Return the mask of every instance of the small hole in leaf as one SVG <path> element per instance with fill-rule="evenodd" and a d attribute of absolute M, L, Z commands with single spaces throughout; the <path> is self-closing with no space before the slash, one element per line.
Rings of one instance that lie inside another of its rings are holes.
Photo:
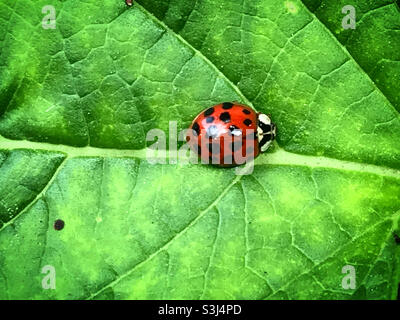
<path fill-rule="evenodd" d="M 396 244 L 400 244 L 400 237 L 396 234 L 393 235 L 395 240 Z"/>
<path fill-rule="evenodd" d="M 54 229 L 60 231 L 58 230 L 62 230 L 64 228 L 65 224 L 63 220 L 59 219 L 57 219 L 54 223 Z"/>

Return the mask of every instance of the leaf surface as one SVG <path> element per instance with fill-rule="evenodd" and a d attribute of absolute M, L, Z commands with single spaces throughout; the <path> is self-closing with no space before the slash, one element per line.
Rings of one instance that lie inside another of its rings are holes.
<path fill-rule="evenodd" d="M 0 3 L 0 219 L 0 298 L 5 299 L 322 299 L 392 299 L 396 297 L 399 278 L 399 246 L 396 242 L 400 209 L 400 120 L 394 101 L 352 54 L 336 38 L 323 21 L 299 1 L 139 1 L 130 10 L 120 1 L 67 1 L 54 3 L 57 11 L 56 29 L 43 29 L 41 25 L 43 1 L 30 2 L 5 0 Z M 254 173 L 247 176 L 237 176 L 234 169 L 220 169 L 206 165 L 151 164 L 146 161 L 146 132 L 154 127 L 168 131 L 169 121 L 177 121 L 178 129 L 187 127 L 196 114 L 207 106 L 226 100 L 241 101 L 270 114 L 279 127 L 278 139 L 274 149 L 256 160 Z M 348 264 L 356 267 L 357 289 L 347 290 L 342 287 L 342 268 Z M 41 269 L 47 265 L 55 266 L 57 290 L 43 290 Z M 52 227 L 57 218 L 66 223 L 59 232 Z"/>
<path fill-rule="evenodd" d="M 341 25 L 344 14 L 341 13 L 343 7 L 349 4 L 345 1 L 325 1 L 303 0 L 304 4 L 323 22 L 346 48 L 397 110 L 400 110 L 400 100 L 398 92 L 400 88 L 400 84 L 397 80 L 400 76 L 400 55 L 399 51 L 400 45 L 400 6 L 393 1 L 388 0 L 382 1 L 353 1 L 352 4 L 356 11 L 356 29 L 343 29 Z"/>

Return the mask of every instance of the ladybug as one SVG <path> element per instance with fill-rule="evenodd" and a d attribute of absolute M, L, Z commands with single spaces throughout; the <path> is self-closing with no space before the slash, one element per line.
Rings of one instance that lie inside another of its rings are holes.
<path fill-rule="evenodd" d="M 133 5 L 133 0 L 125 0 L 126 5 L 130 7 Z"/>
<path fill-rule="evenodd" d="M 231 167 L 243 164 L 257 157 L 261 152 L 265 152 L 270 146 L 276 135 L 276 126 L 266 114 L 258 113 L 248 106 L 235 102 L 225 102 L 211 107 L 202 111 L 193 121 L 186 135 L 186 139 L 191 149 L 201 157 L 203 163 L 211 163 L 223 167 Z"/>

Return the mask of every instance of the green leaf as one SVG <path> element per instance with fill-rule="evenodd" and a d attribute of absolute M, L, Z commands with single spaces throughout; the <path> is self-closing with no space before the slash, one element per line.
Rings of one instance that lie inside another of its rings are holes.
<path fill-rule="evenodd" d="M 376 1 L 372 0 L 366 1 L 358 0 L 351 3 L 356 9 L 356 30 L 349 29 L 345 30 L 341 27 L 341 21 L 344 16 L 341 12 L 342 8 L 349 3 L 344 0 L 338 1 L 324 1 L 304 0 L 303 2 L 314 12 L 320 21 L 324 23 L 346 48 L 358 63 L 397 110 L 400 111 L 400 97 L 398 93 L 400 89 L 400 83 L 398 80 L 400 76 L 400 39 L 399 35 L 400 31 L 400 8 L 393 0 Z"/>
<path fill-rule="evenodd" d="M 0 6 L 0 299 L 382 299 L 395 299 L 400 276 L 398 243 L 400 210 L 400 121 L 396 103 L 399 94 L 387 82 L 381 82 L 365 66 L 375 64 L 378 55 L 356 54 L 357 48 L 344 47 L 311 1 L 306 2 L 315 15 L 300 1 L 263 0 L 236 2 L 227 0 L 179 1 L 139 1 L 130 9 L 121 1 L 69 0 L 53 3 L 57 12 L 56 29 L 42 29 L 42 8 L 50 3 L 41 0 L 33 2 L 4 0 Z M 273 150 L 257 158 L 252 175 L 236 175 L 235 169 L 222 169 L 206 165 L 150 164 L 146 159 L 146 134 L 150 129 L 158 128 L 168 132 L 169 121 L 178 121 L 178 129 L 186 128 L 200 110 L 224 100 L 240 101 L 270 114 L 278 126 L 278 138 Z M 56 290 L 42 288 L 43 267 L 50 265 L 56 269 Z M 344 289 L 342 268 L 347 265 L 355 266 L 356 289 Z M 352 36 L 362 41 L 363 35 L 377 32 L 371 27 Z M 66 224 L 61 231 L 52 227 L 58 218 Z"/>

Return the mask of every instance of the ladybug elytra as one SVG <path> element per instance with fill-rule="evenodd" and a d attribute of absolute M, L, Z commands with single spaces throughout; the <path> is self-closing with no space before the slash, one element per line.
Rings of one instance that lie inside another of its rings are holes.
<path fill-rule="evenodd" d="M 235 102 L 224 102 L 202 111 L 193 121 L 188 131 L 186 138 L 191 149 L 201 157 L 203 163 L 210 163 L 225 167 L 230 167 L 240 165 L 257 157 L 261 152 L 265 152 L 270 146 L 276 135 L 276 127 L 268 115 L 256 112 L 251 108 L 245 105 Z"/>

